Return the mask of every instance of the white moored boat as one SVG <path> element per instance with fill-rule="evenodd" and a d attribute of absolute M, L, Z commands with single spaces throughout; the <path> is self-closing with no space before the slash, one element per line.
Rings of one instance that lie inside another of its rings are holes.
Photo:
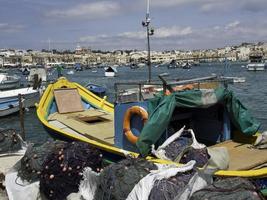
<path fill-rule="evenodd" d="M 33 89 L 33 87 L 29 87 L 27 88 L 23 88 L 11 90 L 5 91 L 0 91 L 0 103 L 5 102 L 12 99 L 18 98 L 18 95 L 21 94 L 25 100 L 24 102 L 24 106 L 27 107 L 32 107 L 39 101 L 40 95 L 40 90 L 38 89 Z"/>
<path fill-rule="evenodd" d="M 116 76 L 117 70 L 115 67 L 113 67 L 109 66 L 111 67 L 106 67 L 105 70 L 105 76 L 108 77 L 112 77 Z"/>
<path fill-rule="evenodd" d="M 247 66 L 247 70 L 250 71 L 264 71 L 265 69 L 265 64 L 262 58 L 263 58 L 263 55 L 259 53 L 253 53 L 249 56 L 250 62 Z"/>
<path fill-rule="evenodd" d="M 4 117 L 5 116 L 10 115 L 19 111 L 20 110 L 19 106 L 19 102 L 18 99 L 11 99 L 9 100 L 8 100 L 4 102 L 0 102 L 0 117 Z"/>
<path fill-rule="evenodd" d="M 7 75 L 8 74 L 0 74 L 0 90 L 10 89 L 19 87 L 20 81 L 20 77 Z"/>
<path fill-rule="evenodd" d="M 45 69 L 43 68 L 33 68 L 29 70 L 31 71 L 30 72 L 28 77 L 28 81 L 30 82 L 34 82 L 34 76 L 36 75 L 38 76 L 38 80 L 40 80 L 40 79 L 44 82 L 48 81 L 47 80 L 47 74 Z"/>

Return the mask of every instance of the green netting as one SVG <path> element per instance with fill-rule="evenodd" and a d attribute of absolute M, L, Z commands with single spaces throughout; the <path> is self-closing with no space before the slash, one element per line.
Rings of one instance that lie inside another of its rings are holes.
<path fill-rule="evenodd" d="M 161 137 L 164 131 L 167 127 L 171 119 L 173 111 L 176 107 L 191 108 L 203 108 L 211 106 L 217 103 L 223 104 L 229 115 L 231 121 L 235 128 L 246 135 L 252 135 L 256 133 L 260 126 L 260 125 L 250 114 L 244 105 L 236 98 L 232 92 L 224 88 L 218 88 L 213 90 L 192 90 L 173 93 L 168 96 L 160 96 L 153 99 L 149 100 L 148 105 L 149 119 L 142 131 L 136 144 L 141 154 L 144 156 L 148 155 L 151 149 L 151 145 L 156 143 Z"/>

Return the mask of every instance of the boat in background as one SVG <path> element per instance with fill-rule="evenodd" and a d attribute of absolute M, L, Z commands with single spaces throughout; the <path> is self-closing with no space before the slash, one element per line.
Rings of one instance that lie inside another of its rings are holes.
<path fill-rule="evenodd" d="M 69 71 L 65 74 L 72 75 L 74 74 L 74 71 L 72 70 Z"/>
<path fill-rule="evenodd" d="M 19 100 L 17 99 L 9 99 L 11 100 L 1 101 L 0 104 L 0 117 L 2 117 L 10 115 L 15 113 L 19 111 L 20 109 L 19 104 Z"/>
<path fill-rule="evenodd" d="M 100 97 L 104 97 L 104 96 L 106 92 L 106 88 L 102 86 L 95 84 L 91 83 L 87 83 L 85 87 L 90 91 Z"/>
<path fill-rule="evenodd" d="M 13 76 L 5 74 L 0 74 L 0 90 L 5 90 L 9 89 L 18 88 L 20 85 L 20 77 L 19 77 L 15 75 L 11 75 Z"/>
<path fill-rule="evenodd" d="M 225 79 L 229 82 L 227 83 L 242 83 L 246 82 L 246 78 L 244 77 L 227 77 L 229 76 L 225 77 L 227 76 L 222 76 L 221 78 Z"/>
<path fill-rule="evenodd" d="M 40 81 L 45 82 L 47 81 L 47 76 L 46 69 L 44 68 L 31 68 L 30 71 L 28 78 L 29 83 L 30 82 L 34 82 L 35 80 L 35 78 L 36 76 L 38 81 L 42 80 Z"/>
<path fill-rule="evenodd" d="M 105 77 L 112 77 L 116 76 L 117 70 L 115 67 L 111 66 L 103 68 L 105 69 Z"/>
<path fill-rule="evenodd" d="M 247 71 L 264 71 L 265 69 L 265 62 L 264 62 L 262 53 L 258 52 L 254 52 L 249 55 L 249 58 L 250 62 L 251 63 L 247 64 Z"/>
<path fill-rule="evenodd" d="M 18 99 L 18 96 L 21 95 L 23 96 L 24 102 L 24 106 L 28 108 L 29 107 L 34 107 L 35 105 L 35 103 L 39 102 L 40 97 L 42 92 L 42 89 L 33 89 L 33 87 L 30 87 L 26 88 L 22 88 L 5 91 L 0 91 L 0 103 L 8 101 L 14 99 Z"/>
<path fill-rule="evenodd" d="M 187 62 L 183 63 L 182 63 L 181 67 L 184 69 L 191 69 L 191 63 Z"/>
<path fill-rule="evenodd" d="M 74 67 L 75 71 L 83 71 L 83 67 L 81 63 L 75 63 Z"/>

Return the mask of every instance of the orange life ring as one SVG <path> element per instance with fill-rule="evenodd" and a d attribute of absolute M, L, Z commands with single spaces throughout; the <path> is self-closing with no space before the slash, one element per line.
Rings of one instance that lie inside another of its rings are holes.
<path fill-rule="evenodd" d="M 123 126 L 123 130 L 124 134 L 130 143 L 135 144 L 137 142 L 138 138 L 138 137 L 133 134 L 131 130 L 130 123 L 132 115 L 135 114 L 141 116 L 142 119 L 144 123 L 146 123 L 148 119 L 148 115 L 147 111 L 143 108 L 139 106 L 131 106 L 126 112 L 124 116 Z"/>

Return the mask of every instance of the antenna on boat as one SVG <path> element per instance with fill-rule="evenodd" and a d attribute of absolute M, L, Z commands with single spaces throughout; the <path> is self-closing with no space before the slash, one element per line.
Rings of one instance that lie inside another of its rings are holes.
<path fill-rule="evenodd" d="M 148 73 L 149 78 L 148 76 L 148 82 L 151 82 L 151 66 L 150 49 L 150 36 L 154 34 L 154 29 L 149 27 L 150 23 L 149 11 L 150 7 L 150 0 L 147 0 L 147 8 L 146 17 L 145 21 L 142 21 L 143 28 L 144 27 L 146 27 L 147 33 L 147 45 L 148 55 L 147 62 L 149 74 Z"/>

